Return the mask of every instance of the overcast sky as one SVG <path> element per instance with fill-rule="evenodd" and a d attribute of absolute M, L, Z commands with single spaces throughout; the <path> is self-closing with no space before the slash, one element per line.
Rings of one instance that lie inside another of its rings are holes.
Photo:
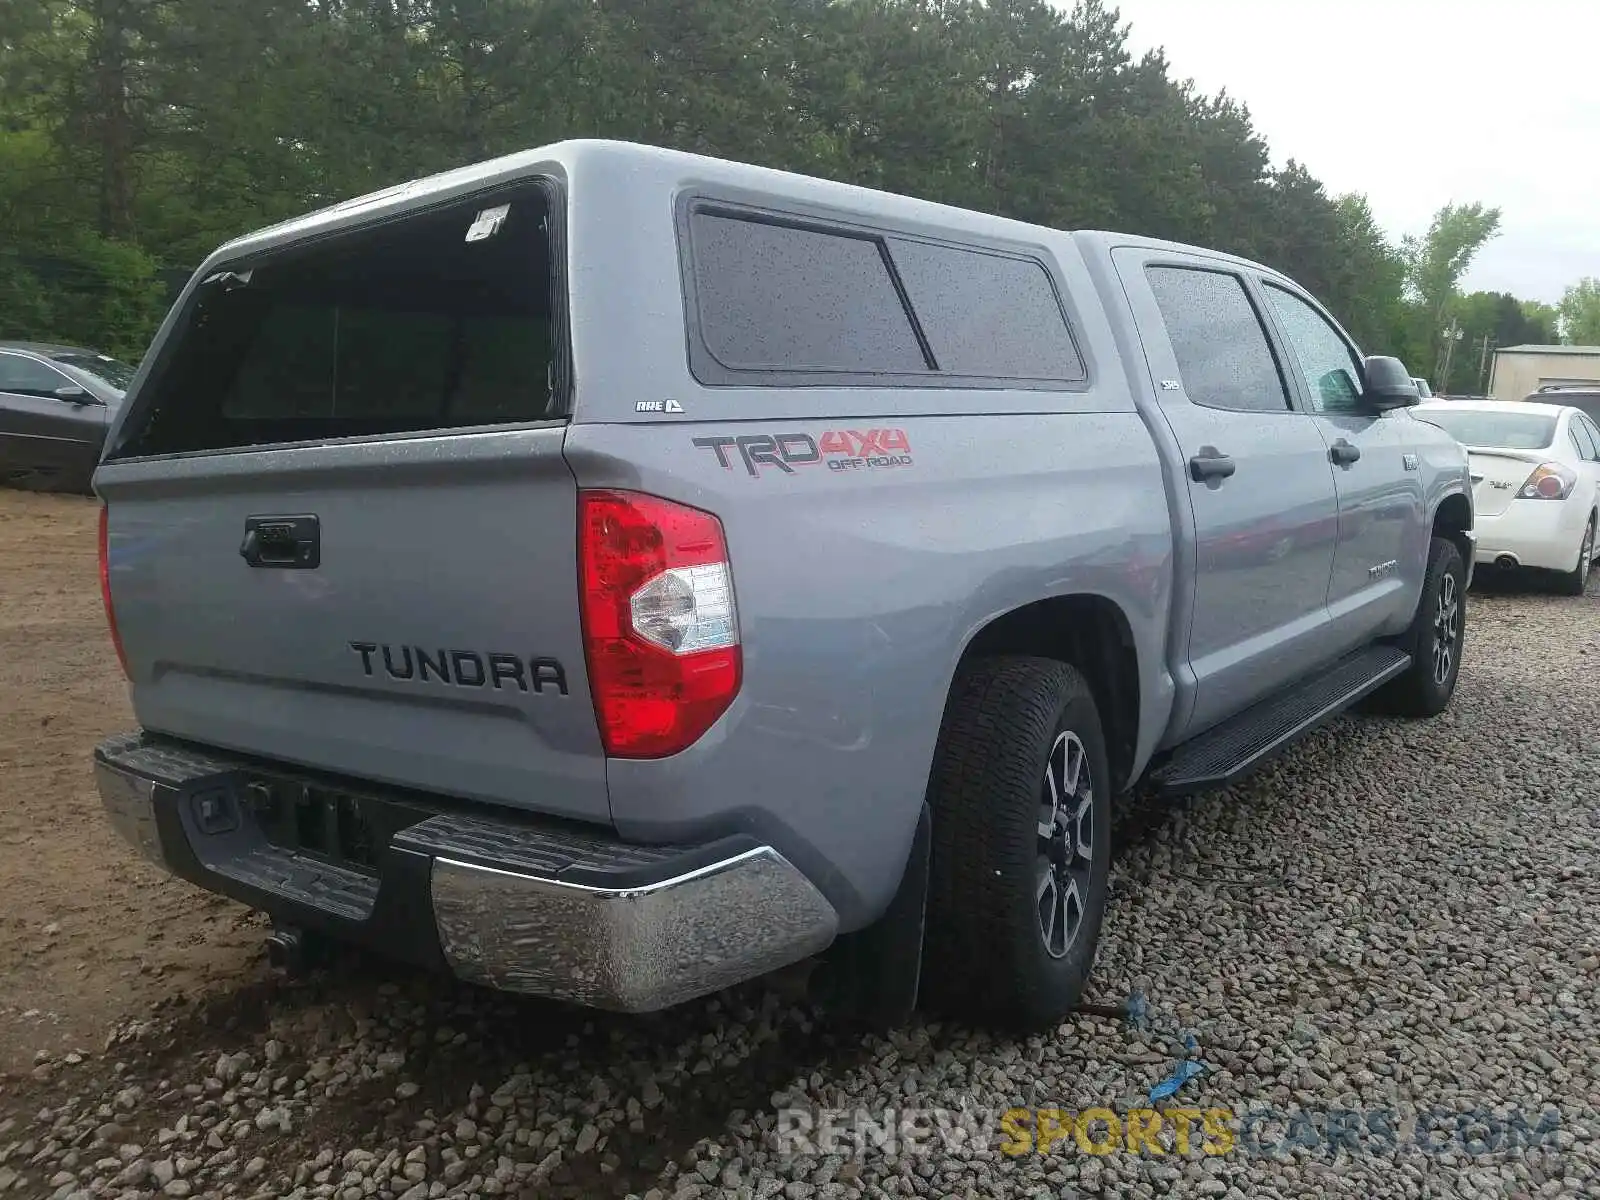
<path fill-rule="evenodd" d="M 1393 235 L 1424 232 L 1433 213 L 1445 203 L 1479 201 L 1502 208 L 1502 232 L 1477 257 L 1463 288 L 1497 290 L 1554 303 L 1582 275 L 1600 276 L 1600 0 L 1109 0 L 1120 10 L 1136 52 L 1163 45 L 1176 77 L 1192 77 L 1205 92 L 1226 91 L 1247 105 L 1277 164 L 1295 157 L 1333 192 L 1360 191 L 1368 195 L 1378 219 Z"/>

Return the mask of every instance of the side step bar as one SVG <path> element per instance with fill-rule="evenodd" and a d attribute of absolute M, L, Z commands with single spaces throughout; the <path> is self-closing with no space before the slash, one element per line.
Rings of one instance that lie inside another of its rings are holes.
<path fill-rule="evenodd" d="M 1315 675 L 1273 695 L 1174 750 L 1170 758 L 1151 773 L 1148 781 L 1163 795 L 1179 795 L 1228 785 L 1247 774 L 1294 742 L 1405 671 L 1411 663 L 1410 654 L 1391 646 L 1373 646 L 1342 659 Z"/>

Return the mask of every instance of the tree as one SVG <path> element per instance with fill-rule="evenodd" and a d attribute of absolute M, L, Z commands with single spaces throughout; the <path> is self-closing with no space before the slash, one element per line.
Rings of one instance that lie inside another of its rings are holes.
<path fill-rule="evenodd" d="M 1567 289 L 1558 309 L 1563 343 L 1578 345 L 1600 345 L 1600 279 L 1586 277 Z"/>
<path fill-rule="evenodd" d="M 1408 283 L 1427 314 L 1436 322 L 1446 317 L 1449 304 L 1456 296 L 1459 282 L 1480 249 L 1499 232 L 1501 213 L 1498 208 L 1486 208 L 1480 203 L 1458 205 L 1451 203 L 1440 209 L 1433 219 L 1427 234 L 1421 238 L 1408 236 L 1402 244 L 1408 271 Z"/>
<path fill-rule="evenodd" d="M 1518 305 L 1521 313 L 1523 333 L 1519 340 L 1520 344 L 1557 344 L 1559 340 L 1559 311 L 1557 307 L 1539 301 L 1519 300 Z"/>
<path fill-rule="evenodd" d="M 1277 168 L 1245 105 L 1176 77 L 1163 53 L 1132 54 L 1124 21 L 1100 0 L 772 0 L 35 0 L 0 7 L 0 333 L 67 337 L 132 353 L 160 319 L 162 271 L 187 271 L 219 243 L 252 228 L 410 178 L 524 147 L 585 135 L 629 138 L 829 177 L 1064 228 L 1113 228 L 1232 250 L 1285 271 L 1321 297 L 1364 346 L 1401 354 L 1419 372 L 1431 368 L 1440 310 L 1499 216 L 1476 205 L 1444 210 L 1429 236 L 1401 250 L 1382 234 L 1362 197 L 1334 197 L 1299 163 Z"/>
<path fill-rule="evenodd" d="M 1377 223 L 1365 195 L 1344 194 L 1334 202 L 1337 231 L 1328 248 L 1330 262 L 1326 303 L 1339 315 L 1350 333 L 1368 353 L 1383 353 L 1406 357 L 1406 347 L 1400 343 L 1404 320 L 1404 290 L 1406 265 L 1400 251 L 1391 243 Z"/>

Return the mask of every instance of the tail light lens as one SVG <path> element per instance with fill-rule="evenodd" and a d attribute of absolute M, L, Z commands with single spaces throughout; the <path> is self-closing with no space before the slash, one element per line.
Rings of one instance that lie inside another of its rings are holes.
<path fill-rule="evenodd" d="M 1517 493 L 1518 498 L 1536 499 L 1565 500 L 1572 492 L 1578 477 L 1576 473 L 1564 465 L 1552 462 L 1540 464 Z"/>
<path fill-rule="evenodd" d="M 658 758 L 680 752 L 701 737 L 729 706 L 740 687 L 742 663 L 731 570 L 721 522 L 709 513 L 645 494 L 617 491 L 581 491 L 579 541 L 581 604 L 589 679 L 605 753 L 618 758 Z"/>
<path fill-rule="evenodd" d="M 109 562 L 108 507 L 102 505 L 99 516 L 98 541 L 98 566 L 102 600 L 113 646 L 125 678 L 130 678 L 124 647 L 119 633 L 110 589 Z"/>

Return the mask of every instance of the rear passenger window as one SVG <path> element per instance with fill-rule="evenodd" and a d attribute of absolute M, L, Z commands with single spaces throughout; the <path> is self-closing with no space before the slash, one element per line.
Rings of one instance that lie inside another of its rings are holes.
<path fill-rule="evenodd" d="M 1578 417 L 1578 422 L 1590 444 L 1594 449 L 1594 453 L 1589 457 L 1596 461 L 1600 461 L 1600 430 L 1586 415 Z"/>
<path fill-rule="evenodd" d="M 1569 424 L 1569 435 L 1580 458 L 1589 461 L 1596 461 L 1600 456 L 1600 448 L 1596 444 L 1582 415 L 1574 415 Z"/>
<path fill-rule="evenodd" d="M 1053 286 L 1042 264 L 1034 260 L 896 239 L 891 242 L 891 254 L 940 372 L 994 378 L 1077 380 L 1085 374 Z"/>
<path fill-rule="evenodd" d="M 1054 282 L 1039 258 L 980 247 L 937 244 L 798 218 L 776 218 L 711 203 L 689 210 L 686 266 L 692 286 L 691 366 L 701 382 L 777 386 L 857 382 L 869 385 L 1003 387 L 1010 381 L 1030 387 L 1080 383 L 1087 376 Z"/>
<path fill-rule="evenodd" d="M 724 367 L 735 370 L 865 373 L 921 372 L 928 365 L 877 239 L 807 229 L 698 211 L 691 219 L 701 334 L 711 355 Z"/>
<path fill-rule="evenodd" d="M 1240 279 L 1230 273 L 1190 268 L 1150 267 L 1146 272 L 1171 342 L 1185 391 L 1191 401 L 1211 407 L 1236 410 L 1280 412 L 1289 410 L 1288 394 L 1262 325 Z"/>

